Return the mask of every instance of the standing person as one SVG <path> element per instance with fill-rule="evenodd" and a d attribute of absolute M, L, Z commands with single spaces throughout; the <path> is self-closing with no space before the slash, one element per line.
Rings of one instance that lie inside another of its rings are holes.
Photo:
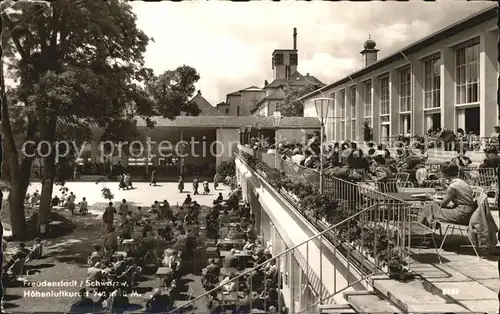
<path fill-rule="evenodd" d="M 121 205 L 120 203 L 119 213 L 121 216 L 122 223 L 124 223 L 126 221 L 129 210 L 129 207 L 126 201 L 126 199 L 123 199 Z"/>
<path fill-rule="evenodd" d="M 216 173 L 214 177 L 214 190 L 217 190 L 220 179 L 220 177 L 218 173 Z"/>
<path fill-rule="evenodd" d="M 113 203 L 111 202 L 110 201 L 103 214 L 103 221 L 106 223 L 108 231 L 112 230 L 113 226 L 114 218 L 114 216 L 117 212 L 115 208 L 113 207 Z"/>
<path fill-rule="evenodd" d="M 79 207 L 80 214 L 85 215 L 88 213 L 88 204 L 85 197 L 83 197 L 81 202 L 80 203 L 80 209 Z"/>
<path fill-rule="evenodd" d="M 198 190 L 199 186 L 199 182 L 197 177 L 196 176 L 193 180 L 193 191 L 194 189 L 193 195 L 199 195 Z"/>
<path fill-rule="evenodd" d="M 151 180 L 149 185 L 151 186 L 152 185 L 156 186 L 156 181 L 157 183 L 156 176 L 156 169 L 154 168 L 151 173 Z"/>
<path fill-rule="evenodd" d="M 184 189 L 184 185 L 183 176 L 179 176 L 178 185 L 179 194 L 180 193 L 182 193 Z"/>

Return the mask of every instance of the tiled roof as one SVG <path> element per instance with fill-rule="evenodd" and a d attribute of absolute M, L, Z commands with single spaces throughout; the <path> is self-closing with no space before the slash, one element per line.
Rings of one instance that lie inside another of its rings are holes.
<path fill-rule="evenodd" d="M 156 127 L 174 127 L 197 128 L 237 128 L 249 126 L 257 127 L 257 123 L 262 123 L 262 128 L 273 128 L 273 117 L 255 116 L 199 116 L 195 117 L 191 116 L 179 116 L 172 120 L 161 117 L 153 117 L 152 120 L 156 122 Z M 320 126 L 318 119 L 314 117 L 281 117 L 280 128 L 297 129 L 318 129 Z M 146 125 L 145 121 L 141 118 L 137 116 L 137 126 L 141 127 L 145 127 Z"/>
<path fill-rule="evenodd" d="M 200 116 L 218 116 L 219 114 L 217 107 L 212 106 L 202 95 L 203 94 L 199 93 L 191 99 L 191 101 L 196 103 L 198 107 L 201 111 Z"/>
<path fill-rule="evenodd" d="M 252 113 L 256 111 L 260 106 L 261 105 L 267 101 L 272 100 L 283 100 L 287 97 L 281 88 L 279 88 L 270 95 L 266 97 L 265 97 L 257 103 L 253 109 L 251 109 L 250 113 Z"/>
<path fill-rule="evenodd" d="M 230 93 L 225 96 L 241 96 L 241 93 L 239 91 L 235 91 L 235 92 Z"/>
<path fill-rule="evenodd" d="M 247 91 L 261 91 L 262 89 L 258 87 L 254 86 L 250 86 L 248 87 L 243 89 L 238 92 Z"/>
<path fill-rule="evenodd" d="M 324 84 L 319 80 L 315 77 L 308 74 L 307 75 L 303 75 L 299 72 L 298 71 L 293 74 L 287 79 L 277 79 L 270 83 L 271 84 L 266 85 L 266 87 L 276 88 L 281 87 L 287 84 L 289 84 L 299 86 L 303 86 L 316 85 L 323 86 Z"/>

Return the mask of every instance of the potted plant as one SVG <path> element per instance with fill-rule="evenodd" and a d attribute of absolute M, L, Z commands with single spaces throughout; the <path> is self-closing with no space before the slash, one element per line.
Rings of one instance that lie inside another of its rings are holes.
<path fill-rule="evenodd" d="M 400 281 L 405 280 L 409 280 L 414 278 L 414 274 L 409 272 L 407 268 L 407 262 L 403 259 L 400 251 L 395 249 L 391 249 L 386 252 L 384 259 L 383 266 L 387 267 L 389 273 L 389 277 L 396 280 Z"/>

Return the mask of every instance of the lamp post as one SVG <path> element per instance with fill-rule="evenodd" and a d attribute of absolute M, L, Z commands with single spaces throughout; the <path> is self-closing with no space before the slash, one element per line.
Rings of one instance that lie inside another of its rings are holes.
<path fill-rule="evenodd" d="M 262 140 L 262 124 L 263 126 L 262 122 L 258 122 L 257 124 L 256 122 L 256 126 L 258 131 L 258 137 L 260 143 Z"/>
<path fill-rule="evenodd" d="M 277 132 L 277 131 L 280 125 L 281 117 L 281 112 L 277 111 L 275 111 L 273 115 L 273 126 L 275 130 L 275 168 L 277 168 L 278 149 L 278 144 L 277 137 L 278 139 Z"/>
<path fill-rule="evenodd" d="M 315 105 L 316 112 L 320 123 L 320 181 L 320 193 L 324 193 L 323 178 L 323 159 L 324 151 L 323 153 L 324 130 L 324 126 L 327 120 L 328 116 L 329 107 L 333 102 L 333 98 L 318 98 L 313 100 Z"/>

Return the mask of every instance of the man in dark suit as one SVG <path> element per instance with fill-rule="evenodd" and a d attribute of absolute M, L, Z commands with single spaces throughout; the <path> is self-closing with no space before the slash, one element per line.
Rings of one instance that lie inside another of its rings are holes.
<path fill-rule="evenodd" d="M 220 271 L 220 267 L 215 263 L 214 259 L 209 259 L 208 262 L 208 266 L 204 269 L 203 278 L 203 284 L 206 285 L 214 285 L 219 281 Z"/>
<path fill-rule="evenodd" d="M 498 151 L 496 148 L 492 147 L 488 147 L 483 151 L 486 155 L 486 157 L 483 162 L 480 166 L 482 168 L 496 168 L 500 167 L 500 156 L 498 155 Z"/>

